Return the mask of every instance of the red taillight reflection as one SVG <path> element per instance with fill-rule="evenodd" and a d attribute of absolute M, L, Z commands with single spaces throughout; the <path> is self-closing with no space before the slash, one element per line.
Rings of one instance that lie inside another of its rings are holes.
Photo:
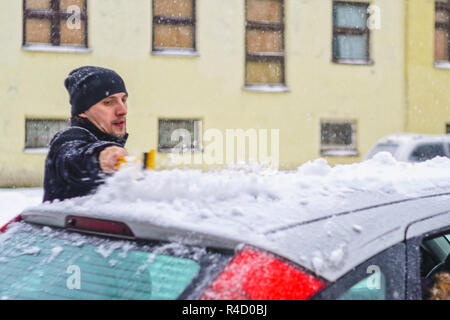
<path fill-rule="evenodd" d="M 301 271 L 269 254 L 252 249 L 244 249 L 234 257 L 221 274 L 217 277 L 209 288 L 204 293 L 200 299 L 229 300 L 239 300 L 243 299 L 248 300 L 252 299 L 257 300 L 304 300 L 311 297 L 325 286 L 325 282 L 315 278 Z"/>
<path fill-rule="evenodd" d="M 125 223 L 101 219 L 91 218 L 75 216 L 66 216 L 65 226 L 66 228 L 78 230 L 82 231 L 86 231 L 105 234 L 125 236 L 130 237 L 134 237 L 133 233 L 130 229 Z"/>
<path fill-rule="evenodd" d="M 7 224 L 0 228 L 0 233 L 5 232 L 8 227 L 11 223 L 19 221 L 22 219 L 21 215 L 19 215 L 17 216 L 13 219 L 7 223 Z"/>

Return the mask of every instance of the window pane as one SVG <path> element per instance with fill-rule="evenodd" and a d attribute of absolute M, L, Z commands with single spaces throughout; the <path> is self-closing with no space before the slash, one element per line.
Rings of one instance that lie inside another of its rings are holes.
<path fill-rule="evenodd" d="M 68 11 L 68 7 L 74 5 L 78 7 L 81 13 L 83 11 L 84 7 L 85 0 L 60 0 L 60 10 L 63 11 Z"/>
<path fill-rule="evenodd" d="M 116 299 L 175 300 L 186 289 L 200 271 L 199 259 L 209 258 L 206 253 L 200 249 L 178 245 L 171 251 L 166 244 L 148 245 L 139 245 L 134 242 L 89 236 L 52 229 L 46 232 L 41 228 L 24 225 L 0 244 L 0 296 L 10 299 L 76 299 L 105 300 Z M 213 254 L 210 259 L 218 259 L 219 255 Z M 76 284 L 76 275 L 79 275 L 78 288 Z"/>
<path fill-rule="evenodd" d="M 65 21 L 61 21 L 61 45 L 66 45 L 85 46 L 85 21 L 76 21 L 68 20 L 70 21 L 63 20 Z"/>
<path fill-rule="evenodd" d="M 42 19 L 28 18 L 26 21 L 26 43 L 43 43 L 47 44 L 51 42 L 51 25 L 50 20 L 46 19 Z"/>
<path fill-rule="evenodd" d="M 436 10 L 435 18 L 435 22 L 438 22 L 445 23 L 449 22 L 449 16 L 447 11 L 441 10 Z"/>
<path fill-rule="evenodd" d="M 159 142 L 158 146 L 160 150 L 177 148 L 178 151 L 184 150 L 191 151 L 200 147 L 198 139 L 199 135 L 199 120 L 181 120 L 163 119 L 159 119 Z"/>
<path fill-rule="evenodd" d="M 338 298 L 338 300 L 386 300 L 386 288 L 385 277 L 382 272 L 378 273 L 376 272 L 365 278 L 350 288 L 348 291 Z"/>
<path fill-rule="evenodd" d="M 193 48 L 193 26 L 186 26 L 168 25 L 158 24 L 154 26 L 154 48 Z"/>
<path fill-rule="evenodd" d="M 54 135 L 60 130 L 69 126 L 68 121 L 64 120 L 50 120 L 30 119 L 26 119 L 26 135 L 25 148 L 48 148 L 50 142 Z"/>
<path fill-rule="evenodd" d="M 435 61 L 447 61 L 448 59 L 448 31 L 438 28 L 435 31 Z"/>
<path fill-rule="evenodd" d="M 279 62 L 258 62 L 248 61 L 246 65 L 246 84 L 281 84 L 283 81 L 282 64 Z"/>
<path fill-rule="evenodd" d="M 357 28 L 362 29 L 366 29 L 367 12 L 367 6 L 341 5 L 334 5 L 334 24 L 336 27 Z"/>
<path fill-rule="evenodd" d="M 51 1 L 49 0 L 26 0 L 25 3 L 26 3 L 25 5 L 26 9 L 40 9 L 42 10 L 51 8 Z"/>
<path fill-rule="evenodd" d="M 282 52 L 282 33 L 277 31 L 255 30 L 247 30 L 247 52 Z"/>
<path fill-rule="evenodd" d="M 352 123 L 333 123 L 321 122 L 321 142 L 322 146 L 350 146 L 353 144 L 352 137 L 353 132 Z"/>
<path fill-rule="evenodd" d="M 431 159 L 437 156 L 445 156 L 444 146 L 441 142 L 440 144 L 435 144 L 423 145 L 419 146 L 415 149 L 411 155 L 410 160 L 415 161 L 423 161 Z"/>
<path fill-rule="evenodd" d="M 333 48 L 334 52 L 334 58 L 351 59 L 368 59 L 367 50 L 367 35 L 336 35 L 334 38 L 334 44 Z"/>
<path fill-rule="evenodd" d="M 448 287 L 448 281 L 444 281 L 441 281 L 446 279 L 439 278 L 439 275 L 447 275 L 448 280 L 448 262 L 450 261 L 450 244 L 449 237 L 450 235 L 447 231 L 447 234 L 442 235 L 432 238 L 424 239 L 420 245 L 420 276 L 422 284 L 422 299 L 441 300 L 448 300 L 448 290 L 443 290 L 446 282 Z"/>
<path fill-rule="evenodd" d="M 193 17 L 193 0 L 154 0 L 154 16 L 166 16 L 187 17 Z"/>
<path fill-rule="evenodd" d="M 247 6 L 246 15 L 247 21 L 257 21 L 278 22 L 282 22 L 282 5 L 280 0 L 247 0 Z"/>

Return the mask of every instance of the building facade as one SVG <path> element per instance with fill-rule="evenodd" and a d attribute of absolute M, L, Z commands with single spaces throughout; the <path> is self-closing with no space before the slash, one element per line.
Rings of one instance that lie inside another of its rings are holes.
<path fill-rule="evenodd" d="M 406 9 L 407 27 L 406 42 L 407 46 L 406 57 L 406 79 L 407 101 L 408 110 L 406 120 L 406 131 L 430 134 L 439 134 L 450 133 L 450 60 L 449 56 L 450 12 L 450 2 L 446 0 L 434 1 L 419 0 L 417 1 L 408 1 Z"/>
<path fill-rule="evenodd" d="M 413 101 L 420 107 L 436 97 L 418 93 L 421 79 L 443 79 L 441 84 L 432 87 L 436 90 L 445 87 L 446 71 L 434 67 L 431 59 L 426 74 L 422 73 L 423 54 L 433 49 L 433 2 L 426 0 L 413 1 L 414 6 L 402 0 L 345 1 L 317 0 L 16 0 L 0 2 L 0 41 L 3 45 L 1 53 L 0 108 L 3 112 L 0 121 L 3 137 L 0 141 L 0 186 L 37 186 L 42 184 L 46 148 L 53 133 L 67 125 L 70 107 L 63 81 L 71 70 L 82 65 L 98 65 L 116 70 L 124 79 L 129 93 L 128 108 L 128 153 L 138 156 L 151 149 L 157 150 L 156 163 L 159 168 L 171 167 L 180 151 L 192 159 L 191 166 L 206 168 L 226 165 L 238 161 L 240 151 L 248 161 L 266 152 L 280 169 L 292 169 L 309 160 L 324 156 L 331 164 L 357 162 L 380 137 L 401 131 L 437 132 L 433 120 L 425 121 L 406 104 Z M 423 6 L 427 9 L 420 23 L 431 24 L 426 33 L 422 27 L 418 36 L 427 40 L 426 47 L 417 48 L 411 38 L 421 41 L 412 27 Z M 448 117 L 446 92 L 443 88 L 436 119 Z M 247 142 L 244 152 L 238 136 Z"/>

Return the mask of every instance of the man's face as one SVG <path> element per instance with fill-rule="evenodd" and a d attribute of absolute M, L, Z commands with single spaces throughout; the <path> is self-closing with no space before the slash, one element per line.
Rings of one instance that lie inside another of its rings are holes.
<path fill-rule="evenodd" d="M 118 93 L 107 97 L 91 107 L 85 112 L 80 114 L 79 117 L 86 118 L 102 131 L 113 136 L 122 138 L 126 133 L 127 96 L 128 97 L 126 93 Z"/>

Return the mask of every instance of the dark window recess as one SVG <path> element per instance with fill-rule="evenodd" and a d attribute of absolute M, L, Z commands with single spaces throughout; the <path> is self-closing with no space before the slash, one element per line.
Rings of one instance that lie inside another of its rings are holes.
<path fill-rule="evenodd" d="M 192 152 L 201 150 L 201 121 L 199 120 L 164 119 L 159 119 L 158 138 L 159 139 L 158 146 L 158 152 Z"/>
<path fill-rule="evenodd" d="M 332 52 L 332 58 L 334 62 L 356 64 L 368 64 L 372 63 L 370 56 L 370 31 L 367 25 L 368 17 L 368 11 L 369 3 L 359 2 L 333 1 L 333 29 Z"/>
<path fill-rule="evenodd" d="M 87 20 L 87 0 L 23 0 L 23 46 L 38 45 L 65 46 L 84 47 L 88 47 Z"/>
<path fill-rule="evenodd" d="M 332 121 L 322 120 L 321 123 L 321 135 L 320 139 L 321 145 L 321 154 L 324 155 L 344 155 L 342 156 L 348 155 L 349 156 L 357 154 L 356 145 L 356 125 L 354 121 Z"/>
<path fill-rule="evenodd" d="M 25 149 L 42 148 L 48 148 L 51 140 L 56 133 L 61 130 L 69 126 L 69 120 L 40 119 L 26 119 L 25 128 L 26 132 L 25 137 Z"/>
<path fill-rule="evenodd" d="M 336 123 L 322 123 L 321 128 L 321 143 L 324 145 L 337 145 L 344 146 L 352 144 L 352 127 L 350 123 L 344 123 L 340 124 Z"/>
<path fill-rule="evenodd" d="M 440 144 L 433 144 L 421 145 L 417 147 L 416 148 L 412 153 L 410 157 L 410 160 L 419 162 L 428 160 L 438 156 L 445 156 L 444 146 L 441 142 Z"/>
<path fill-rule="evenodd" d="M 450 124 L 446 124 L 446 134 L 450 134 Z"/>
<path fill-rule="evenodd" d="M 285 28 L 284 21 L 284 0 L 246 0 L 246 20 L 245 24 L 246 28 L 246 57 L 245 84 L 250 86 L 255 85 L 285 85 L 285 47 L 284 32 Z"/>
<path fill-rule="evenodd" d="M 434 51 L 434 57 L 435 61 L 449 61 L 450 44 L 449 40 L 450 28 L 450 1 L 435 1 L 435 28 Z"/>
<path fill-rule="evenodd" d="M 195 51 L 196 49 L 196 0 L 153 0 L 153 8 L 152 51 L 168 51 L 172 50 L 181 51 Z"/>

